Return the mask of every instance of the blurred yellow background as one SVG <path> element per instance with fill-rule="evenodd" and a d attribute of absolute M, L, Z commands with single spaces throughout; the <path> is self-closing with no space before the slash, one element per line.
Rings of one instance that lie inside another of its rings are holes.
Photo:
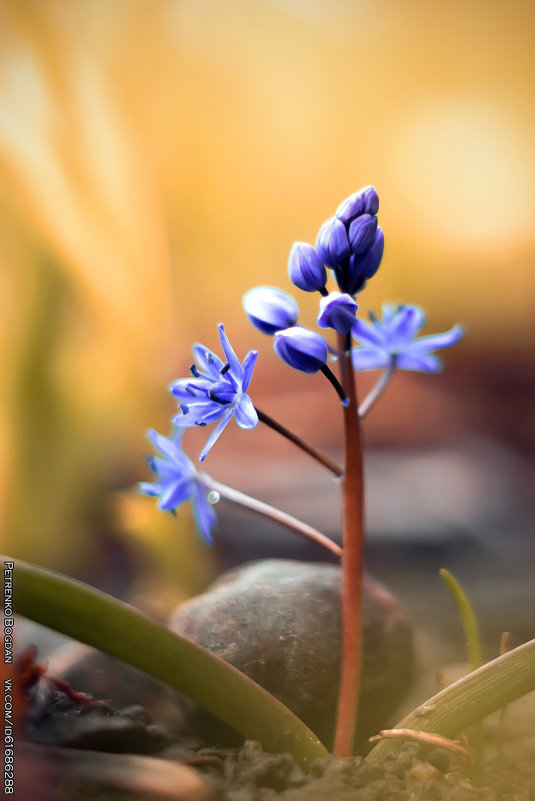
<path fill-rule="evenodd" d="M 535 175 L 533 57 L 535 5 L 527 0 L 428 3 L 423 0 L 113 0 L 2 0 L 0 7 L 0 216 L 2 401 L 0 426 L 2 487 L 0 505 L 4 548 L 17 556 L 62 567 L 89 557 L 95 531 L 132 526 L 172 551 L 169 571 L 188 553 L 205 552 L 186 525 L 155 513 L 152 502 L 114 504 L 112 491 L 147 475 L 140 456 L 147 449 L 142 432 L 151 425 L 166 434 L 174 404 L 166 392 L 169 381 L 186 373 L 194 340 L 216 346 L 216 324 L 223 320 L 239 354 L 254 346 L 269 354 L 257 380 L 267 394 L 275 361 L 268 341 L 252 331 L 241 309 L 242 292 L 259 283 L 287 288 L 286 261 L 293 240 L 313 241 L 320 224 L 352 190 L 373 183 L 382 198 L 379 218 L 387 239 L 383 266 L 362 297 L 362 309 L 377 308 L 382 300 L 421 303 L 435 332 L 462 320 L 467 340 L 448 360 L 493 349 L 506 353 L 533 345 Z M 316 300 L 303 298 L 304 319 L 312 321 Z M 282 379 L 306 388 L 289 370 Z"/>

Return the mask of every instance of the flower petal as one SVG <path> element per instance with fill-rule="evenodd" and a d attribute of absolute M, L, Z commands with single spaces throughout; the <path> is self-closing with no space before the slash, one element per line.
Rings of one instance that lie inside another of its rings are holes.
<path fill-rule="evenodd" d="M 224 407 L 221 407 L 224 411 L 223 416 L 218 424 L 212 432 L 209 438 L 202 449 L 199 459 L 202 462 L 221 434 L 235 413 L 233 408 L 225 410 Z"/>
<path fill-rule="evenodd" d="M 357 319 L 351 330 L 353 337 L 361 344 L 382 347 L 386 346 L 384 338 L 376 328 L 365 321 Z"/>
<path fill-rule="evenodd" d="M 243 375 L 241 364 L 232 347 L 225 332 L 223 324 L 219 324 L 218 327 L 220 341 L 226 358 L 230 366 L 230 371 L 238 383 L 242 383 Z"/>
<path fill-rule="evenodd" d="M 174 460 L 180 452 L 180 446 L 175 441 L 157 433 L 153 428 L 147 432 L 147 437 L 158 451 L 165 456 Z"/>
<path fill-rule="evenodd" d="M 396 307 L 390 304 L 383 303 L 382 308 L 383 320 L 386 325 L 390 324 L 394 318 L 396 314 Z"/>
<path fill-rule="evenodd" d="M 242 366 L 243 373 L 242 390 L 245 393 L 249 387 L 255 365 L 258 355 L 258 351 L 253 350 L 248 352 L 248 353 L 244 359 Z"/>
<path fill-rule="evenodd" d="M 401 306 L 395 318 L 392 322 L 392 328 L 391 333 L 393 345 L 398 344 L 403 346 L 415 337 L 425 322 L 425 315 L 422 309 L 417 306 Z"/>
<path fill-rule="evenodd" d="M 169 385 L 169 391 L 179 402 L 188 405 L 198 399 L 206 398 L 207 392 L 211 385 L 211 381 L 204 379 L 181 378 L 174 381 Z"/>
<path fill-rule="evenodd" d="M 367 370 L 387 367 L 389 365 L 391 358 L 387 352 L 374 348 L 352 348 L 352 361 L 354 370 Z"/>
<path fill-rule="evenodd" d="M 213 507 L 208 501 L 205 488 L 197 484 L 192 496 L 194 516 L 198 531 L 209 544 L 213 545 L 214 542 L 211 531 L 217 526 L 217 517 Z"/>
<path fill-rule="evenodd" d="M 217 378 L 221 369 L 224 366 L 222 360 L 210 350 L 202 344 L 196 343 L 193 347 L 193 351 L 195 362 L 199 369 L 203 372 L 210 378 Z"/>
<path fill-rule="evenodd" d="M 251 399 L 248 395 L 243 395 L 238 402 L 235 410 L 236 420 L 239 426 L 244 429 L 248 429 L 255 428 L 258 424 L 258 415 Z"/>
<path fill-rule="evenodd" d="M 184 428 L 208 425 L 219 420 L 224 413 L 227 407 L 214 401 L 208 401 L 204 404 L 198 404 L 190 406 L 187 412 L 182 412 L 174 416 L 171 421 L 175 426 Z"/>
<path fill-rule="evenodd" d="M 160 509 L 167 511 L 173 510 L 190 498 L 193 490 L 191 479 L 189 478 L 179 478 L 175 481 L 170 483 L 161 494 L 159 505 Z"/>
<path fill-rule="evenodd" d="M 396 360 L 396 366 L 400 369 L 418 371 L 428 373 L 437 373 L 441 371 L 442 367 L 442 361 L 437 357 L 429 354 L 415 355 L 409 355 L 409 353 L 401 353 Z"/>
<path fill-rule="evenodd" d="M 151 483 L 145 482 L 138 482 L 137 487 L 138 491 L 142 494 L 153 497 L 161 495 L 161 484 L 158 482 Z"/>
<path fill-rule="evenodd" d="M 455 344 L 463 337 L 464 333 L 462 326 L 457 325 L 445 333 L 421 337 L 409 344 L 405 350 L 406 354 L 417 355 L 443 348 L 449 347 Z"/>

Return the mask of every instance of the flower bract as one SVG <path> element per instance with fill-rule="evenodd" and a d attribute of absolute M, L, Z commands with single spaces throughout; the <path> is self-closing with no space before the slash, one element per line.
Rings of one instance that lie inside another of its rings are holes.
<path fill-rule="evenodd" d="M 178 429 L 172 437 L 166 437 L 153 430 L 148 432 L 148 437 L 161 456 L 149 456 L 149 466 L 156 474 L 156 479 L 153 483 L 143 482 L 137 485 L 141 493 L 159 498 L 158 507 L 165 511 L 175 512 L 177 507 L 189 500 L 192 502 L 197 529 L 206 541 L 213 545 L 212 531 L 217 524 L 217 518 L 213 508 L 207 498 L 207 491 L 193 463 L 182 450 L 181 441 L 183 430 Z"/>
<path fill-rule="evenodd" d="M 352 354 L 353 365 L 356 370 L 367 370 L 387 367 L 391 365 L 401 369 L 418 371 L 435 374 L 441 370 L 442 364 L 439 358 L 432 351 L 449 347 L 459 341 L 463 335 L 463 327 L 456 325 L 446 333 L 420 337 L 416 336 L 426 321 L 424 313 L 418 306 L 403 305 L 396 307 L 384 303 L 382 321 L 370 313 L 371 324 L 358 319 L 352 329 L 352 334 L 361 347 L 353 347 Z"/>
<path fill-rule="evenodd" d="M 193 349 L 195 361 L 191 368 L 192 377 L 175 380 L 170 386 L 170 391 L 178 400 L 181 413 L 172 418 L 172 423 L 178 427 L 204 426 L 219 421 L 206 443 L 200 454 L 200 461 L 204 460 L 207 454 L 219 437 L 226 426 L 235 415 L 239 427 L 250 430 L 258 425 L 258 415 L 247 392 L 252 376 L 258 352 L 250 350 L 241 364 L 225 333 L 223 323 L 218 328 L 221 345 L 225 356 L 225 362 L 205 346 L 196 343 Z"/>
<path fill-rule="evenodd" d="M 250 290 L 243 296 L 243 306 L 250 321 L 253 325 L 265 334 L 272 335 L 277 331 L 293 326 L 297 322 L 299 310 L 296 302 L 291 296 L 279 289 L 267 286 L 260 286 Z"/>

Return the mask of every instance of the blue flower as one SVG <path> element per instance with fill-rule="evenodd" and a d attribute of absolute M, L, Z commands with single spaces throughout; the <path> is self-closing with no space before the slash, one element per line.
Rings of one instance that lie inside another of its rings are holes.
<path fill-rule="evenodd" d="M 243 296 L 243 307 L 251 323 L 265 334 L 272 335 L 277 331 L 296 325 L 299 310 L 296 301 L 286 293 L 279 289 L 267 286 L 260 286 L 250 290 Z"/>
<path fill-rule="evenodd" d="M 325 328 L 332 328 L 340 334 L 345 335 L 351 330 L 355 322 L 358 306 L 354 299 L 349 295 L 334 291 L 321 298 L 320 303 L 320 311 L 317 320 L 318 326 Z"/>
<path fill-rule="evenodd" d="M 311 292 L 324 289 L 327 280 L 327 276 L 325 266 L 321 261 L 315 249 L 310 244 L 302 242 L 295 242 L 290 251 L 288 263 L 288 272 L 291 282 L 296 286 L 304 291 Z"/>
<path fill-rule="evenodd" d="M 220 341 L 226 359 L 225 363 L 214 353 L 202 345 L 196 344 L 193 349 L 196 363 L 191 366 L 192 378 L 179 379 L 170 385 L 170 391 L 178 400 L 181 413 L 172 418 L 172 423 L 178 427 L 204 426 L 219 421 L 206 443 L 200 454 L 200 461 L 204 460 L 207 454 L 234 415 L 240 428 L 249 429 L 258 426 L 258 415 L 247 392 L 252 376 L 258 352 L 250 351 L 246 356 L 242 365 L 237 357 L 225 333 L 223 323 L 218 326 Z"/>
<path fill-rule="evenodd" d="M 361 347 L 353 348 L 352 355 L 353 365 L 356 370 L 367 370 L 387 367 L 393 364 L 396 368 L 431 373 L 438 373 L 442 367 L 440 359 L 431 353 L 435 350 L 449 347 L 460 340 L 464 333 L 462 327 L 457 325 L 447 332 L 430 336 L 416 337 L 425 322 L 425 315 L 419 307 L 404 305 L 396 307 L 384 304 L 382 321 L 370 313 L 371 324 L 358 319 L 352 329 L 352 334 Z"/>
<path fill-rule="evenodd" d="M 280 358 L 292 367 L 308 374 L 315 373 L 325 367 L 328 354 L 328 345 L 320 334 L 300 326 L 296 326 L 276 333 L 274 339 L 274 350 Z"/>
<path fill-rule="evenodd" d="M 183 452 L 181 446 L 182 430 L 177 430 L 173 436 L 168 438 L 151 429 L 148 433 L 148 438 L 161 455 L 157 457 L 149 456 L 149 466 L 156 474 L 156 480 L 152 483 L 142 482 L 138 486 L 141 493 L 159 498 L 158 506 L 161 510 L 175 512 L 176 508 L 188 500 L 192 501 L 196 525 L 199 532 L 207 542 L 213 545 L 212 530 L 217 524 L 217 518 L 213 508 L 207 498 L 207 490 L 192 462 Z"/>
<path fill-rule="evenodd" d="M 332 269 L 342 269 L 350 255 L 350 249 L 346 227 L 343 222 L 336 217 L 332 217 L 322 225 L 318 234 L 316 245 L 316 251 L 322 263 Z"/>

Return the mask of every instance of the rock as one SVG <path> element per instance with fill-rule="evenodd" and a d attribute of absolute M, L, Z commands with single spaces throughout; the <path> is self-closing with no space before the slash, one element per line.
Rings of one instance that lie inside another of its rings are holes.
<path fill-rule="evenodd" d="M 219 578 L 205 593 L 182 604 L 171 617 L 170 628 L 217 654 L 263 686 L 296 713 L 330 747 L 333 735 L 340 667 L 341 633 L 340 593 L 341 569 L 333 565 L 273 559 L 255 562 L 230 571 Z M 413 649 L 411 624 L 404 607 L 378 582 L 367 576 L 364 583 L 364 655 L 358 738 L 361 742 L 384 725 L 408 689 L 413 674 Z"/>

